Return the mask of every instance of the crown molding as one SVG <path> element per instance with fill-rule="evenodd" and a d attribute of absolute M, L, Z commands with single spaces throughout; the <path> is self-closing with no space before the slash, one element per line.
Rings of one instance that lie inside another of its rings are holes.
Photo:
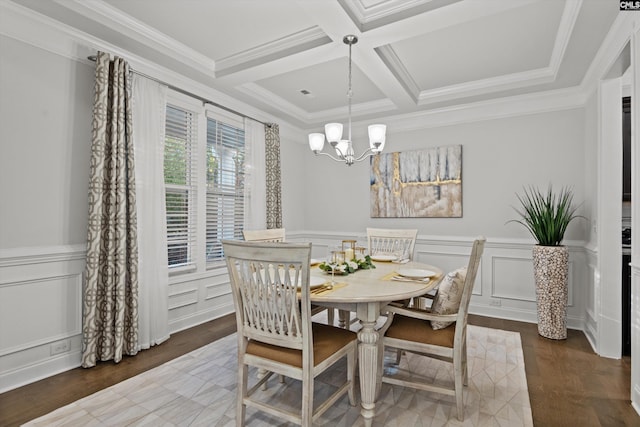
<path fill-rule="evenodd" d="M 413 9 L 418 6 L 432 2 L 432 0 L 387 0 L 376 4 L 372 6 L 365 6 L 361 0 L 357 0 L 352 2 L 348 2 L 341 0 L 338 2 L 346 9 L 350 10 L 360 26 L 366 25 L 378 20 L 391 17 L 400 12 Z"/>
<path fill-rule="evenodd" d="M 640 14 L 633 12 L 619 12 L 617 17 L 595 56 L 583 78 L 580 86 L 585 93 L 589 95 L 595 92 L 599 83 L 606 75 L 610 67 L 616 60 L 627 44 L 630 40 L 635 28 L 640 28 Z"/>
<path fill-rule="evenodd" d="M 298 121 L 307 122 L 309 114 L 304 110 L 276 95 L 272 92 L 255 83 L 246 83 L 234 88 L 238 91 L 266 105 L 272 105 L 284 112 Z"/>
<path fill-rule="evenodd" d="M 620 13 L 616 19 L 585 75 L 580 85 L 571 88 L 503 98 L 387 117 L 383 119 L 393 133 L 487 120 L 578 108 L 582 107 L 610 66 L 624 48 L 635 28 L 640 28 L 640 14 Z M 99 49 L 127 58 L 134 69 L 194 93 L 201 94 L 211 99 L 219 99 L 221 104 L 246 113 L 267 122 L 278 122 L 283 130 L 285 126 L 293 136 L 305 135 L 304 128 L 294 126 L 279 117 L 275 117 L 218 91 L 128 52 L 9 0 L 0 0 L 0 34 L 67 58 L 93 66 L 85 57 Z M 290 104 L 255 84 L 247 84 L 238 89 L 268 105 L 276 105 L 292 117 L 303 123 L 330 120 L 343 113 L 338 108 L 311 114 Z M 356 106 L 356 111 L 362 114 L 374 111 L 394 111 L 394 104 L 389 100 L 381 100 Z M 358 126 L 364 121 L 353 121 Z"/>
<path fill-rule="evenodd" d="M 208 99 L 215 99 L 220 104 L 253 117 L 264 122 L 277 122 L 286 127 L 295 128 L 284 120 L 266 113 L 251 105 L 247 104 L 208 86 L 111 44 L 9 0 L 0 0 L 0 34 L 62 57 L 86 64 L 92 68 L 96 65 L 86 57 L 94 54 L 99 50 L 126 58 L 133 70 Z"/>
<path fill-rule="evenodd" d="M 466 123 L 557 111 L 580 108 L 586 103 L 586 94 L 577 85 L 576 87 L 501 98 L 441 108 L 386 118 L 384 121 L 393 132 L 411 131 L 422 129 L 462 124 Z"/>
<path fill-rule="evenodd" d="M 373 30 L 387 24 L 397 22 L 406 18 L 414 14 L 414 12 L 421 13 L 435 10 L 463 0 L 389 0 L 381 1 L 369 6 L 365 5 L 362 0 L 351 1 L 347 0 L 337 0 L 342 8 L 347 14 L 355 25 L 363 32 Z"/>
<path fill-rule="evenodd" d="M 558 29 L 549 65 L 553 72 L 555 80 L 563 59 L 572 33 L 580 11 L 582 7 L 583 0 L 566 0 L 566 2 Z"/>
<path fill-rule="evenodd" d="M 427 90 L 421 90 L 398 56 L 390 45 L 381 46 L 375 49 L 377 53 L 411 98 L 419 105 L 426 105 L 443 101 L 490 93 L 499 91 L 526 87 L 555 81 L 575 23 L 582 5 L 582 0 L 567 0 L 562 15 L 549 61 L 549 65 L 542 68 L 504 75 Z"/>
<path fill-rule="evenodd" d="M 396 105 L 389 99 L 386 98 L 378 100 L 360 103 L 352 105 L 352 115 L 356 116 L 369 114 L 386 112 L 396 110 Z M 331 120 L 335 120 L 336 116 L 346 117 L 348 114 L 348 108 L 347 105 L 335 108 L 309 114 L 308 116 L 310 122 L 315 122 L 319 121 L 324 122 Z"/>
<path fill-rule="evenodd" d="M 319 112 L 314 112 L 310 113 L 302 109 L 269 91 L 261 86 L 254 83 L 247 83 L 235 88 L 239 91 L 267 105 L 272 105 L 299 121 L 311 126 L 313 123 L 331 120 L 335 120 L 336 116 L 346 116 L 348 113 L 347 106 L 324 110 Z M 352 105 L 352 114 L 361 115 L 392 111 L 396 109 L 395 103 L 388 99 L 381 99 Z"/>
<path fill-rule="evenodd" d="M 442 101 L 462 98 L 505 90 L 521 88 L 555 81 L 555 74 L 553 70 L 548 67 L 544 68 L 494 77 L 447 86 L 434 89 L 421 91 L 418 96 L 418 105 L 426 105 Z"/>
<path fill-rule="evenodd" d="M 331 38 L 318 26 L 314 26 L 272 41 L 263 44 L 216 61 L 216 76 L 220 77 L 278 59 L 290 54 L 302 52 L 332 42 Z"/>
<path fill-rule="evenodd" d="M 167 55 L 188 65 L 206 75 L 214 76 L 216 68 L 215 61 L 163 33 L 156 30 L 124 13 L 101 0 L 53 0 L 58 4 L 88 18 L 101 23 L 159 52 Z"/>
<path fill-rule="evenodd" d="M 404 65 L 391 45 L 385 45 L 375 48 L 374 50 L 402 87 L 414 103 L 418 104 L 420 89 L 418 85 Z"/>

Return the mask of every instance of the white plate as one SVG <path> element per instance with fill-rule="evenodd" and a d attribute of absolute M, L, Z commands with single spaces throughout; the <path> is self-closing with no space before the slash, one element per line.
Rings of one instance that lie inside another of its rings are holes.
<path fill-rule="evenodd" d="M 421 279 L 431 277 L 436 275 L 436 273 L 432 271 L 423 269 L 401 269 L 396 273 L 403 277 L 414 279 Z"/>
<path fill-rule="evenodd" d="M 310 289 L 313 289 L 321 286 L 328 282 L 327 281 L 325 278 L 312 276 L 310 278 Z"/>
<path fill-rule="evenodd" d="M 397 257 L 393 255 L 389 255 L 380 254 L 376 255 L 372 255 L 370 256 L 373 261 L 388 262 L 394 261 L 398 258 Z"/>
<path fill-rule="evenodd" d="M 310 265 L 313 266 L 319 264 L 323 262 L 323 260 L 319 259 L 311 258 L 310 261 Z"/>

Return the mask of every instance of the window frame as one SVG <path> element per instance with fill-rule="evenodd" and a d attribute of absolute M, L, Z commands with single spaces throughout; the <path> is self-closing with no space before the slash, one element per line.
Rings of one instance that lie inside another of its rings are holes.
<path fill-rule="evenodd" d="M 243 152 L 246 156 L 246 147 L 247 143 L 245 122 L 243 118 L 234 114 L 209 104 L 205 105 L 205 142 L 204 140 L 205 152 L 203 157 L 204 163 L 204 173 L 206 174 L 207 167 L 206 163 L 208 144 L 206 132 L 208 131 L 208 120 L 210 119 L 225 123 L 227 125 L 242 129 L 244 134 Z M 205 175 L 203 192 L 204 195 L 203 199 L 205 204 L 204 213 L 204 229 L 205 249 L 204 260 L 207 270 L 217 268 L 225 264 L 225 260 L 224 255 L 219 259 L 208 261 L 206 252 L 207 238 L 206 234 L 207 218 L 207 180 Z M 244 225 L 244 218 L 247 207 L 243 205 L 243 215 L 242 222 Z M 243 173 L 246 173 L 246 168 L 244 168 Z M 243 186 L 243 197 L 245 191 Z"/>
<path fill-rule="evenodd" d="M 169 265 L 169 276 L 188 274 L 203 273 L 225 265 L 224 257 L 211 261 L 207 261 L 207 161 L 207 133 L 208 119 L 212 119 L 241 129 L 245 132 L 243 145 L 246 153 L 246 146 L 247 142 L 245 122 L 243 118 L 210 105 L 204 105 L 201 101 L 170 89 L 167 94 L 166 104 L 174 107 L 192 112 L 196 116 L 195 120 L 197 124 L 195 146 L 192 151 L 197 157 L 195 165 L 197 169 L 195 186 L 196 197 L 195 201 L 190 199 L 190 203 L 196 203 L 193 210 L 195 225 L 195 235 L 194 244 L 195 256 L 192 263 L 186 265 L 174 266 Z M 167 192 L 167 187 L 174 187 L 165 183 L 165 199 Z M 243 207 L 243 220 L 246 213 L 246 207 Z"/>

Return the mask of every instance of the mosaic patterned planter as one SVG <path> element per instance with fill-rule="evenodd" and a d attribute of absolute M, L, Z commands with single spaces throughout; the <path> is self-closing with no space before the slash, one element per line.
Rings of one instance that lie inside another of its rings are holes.
<path fill-rule="evenodd" d="M 568 248 L 564 246 L 541 246 L 535 245 L 533 249 L 533 261 L 536 290 L 538 328 L 539 335 L 547 338 L 559 340 L 567 338 L 566 317 L 566 309 L 568 301 L 568 261 L 569 257 Z"/>

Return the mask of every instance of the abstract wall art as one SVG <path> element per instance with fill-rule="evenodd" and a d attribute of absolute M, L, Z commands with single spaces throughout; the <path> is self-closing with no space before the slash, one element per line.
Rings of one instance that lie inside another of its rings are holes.
<path fill-rule="evenodd" d="M 462 218 L 462 145 L 451 145 L 413 151 L 387 153 L 371 157 L 370 188 L 370 214 L 372 218 L 413 218 L 422 217 L 445 218 Z"/>

